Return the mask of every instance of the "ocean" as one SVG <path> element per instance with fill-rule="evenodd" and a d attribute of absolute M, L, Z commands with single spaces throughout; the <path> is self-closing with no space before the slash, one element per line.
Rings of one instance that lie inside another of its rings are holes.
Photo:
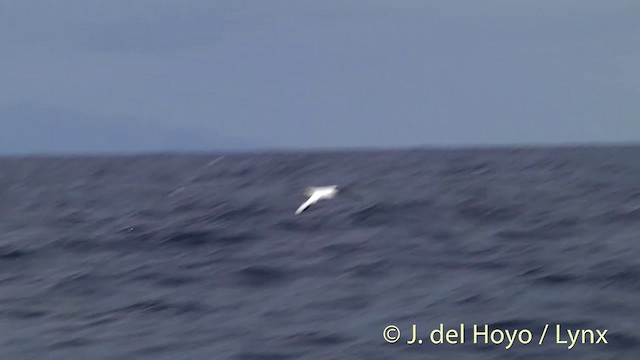
<path fill-rule="evenodd" d="M 278 152 L 258 154 L 168 154 L 125 156 L 30 156 L 0 158 L 0 359 L 99 360 L 103 359 L 194 360 L 362 359 L 637 359 L 640 349 L 640 147 L 569 147 L 565 148 L 423 149 L 376 151 Z M 299 216 L 294 215 L 307 185 L 347 185 L 359 198 L 339 196 L 318 203 Z"/>

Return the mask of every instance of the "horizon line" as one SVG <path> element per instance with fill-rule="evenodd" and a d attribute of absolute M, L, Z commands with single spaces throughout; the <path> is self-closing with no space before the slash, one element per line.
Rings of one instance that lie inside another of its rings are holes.
<path fill-rule="evenodd" d="M 490 144 L 486 143 L 466 144 L 432 144 L 396 146 L 346 146 L 304 147 L 274 147 L 235 149 L 204 149 L 200 150 L 158 149 L 123 151 L 101 151 L 89 152 L 67 151 L 35 152 L 16 152 L 0 153 L 0 158 L 52 158 L 105 157 L 135 157 L 180 155 L 178 156 L 235 155 L 256 155 L 302 153 L 308 154 L 323 153 L 363 152 L 402 151 L 461 151 L 476 150 L 480 151 L 503 150 L 537 150 L 583 148 L 640 148 L 640 141 L 633 142 L 629 141 L 621 142 L 594 141 L 588 142 L 538 143 L 502 143 Z"/>

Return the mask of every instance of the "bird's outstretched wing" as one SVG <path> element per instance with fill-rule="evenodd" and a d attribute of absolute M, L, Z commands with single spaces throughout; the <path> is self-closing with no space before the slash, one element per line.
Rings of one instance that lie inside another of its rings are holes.
<path fill-rule="evenodd" d="M 320 199 L 321 196 L 322 195 L 316 192 L 311 195 L 309 199 L 302 204 L 296 211 L 295 214 L 299 214 L 305 210 L 310 206 L 315 203 Z"/>

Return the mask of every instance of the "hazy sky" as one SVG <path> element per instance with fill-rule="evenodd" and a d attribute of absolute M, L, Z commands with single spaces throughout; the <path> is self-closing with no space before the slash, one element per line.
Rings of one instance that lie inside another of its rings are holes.
<path fill-rule="evenodd" d="M 464 1 L 448 0 L 224 1 L 203 0 L 17 1 L 0 1 L 0 152 L 125 151 L 257 146 L 282 147 L 385 146 L 640 141 L 640 0 L 508 0 Z"/>

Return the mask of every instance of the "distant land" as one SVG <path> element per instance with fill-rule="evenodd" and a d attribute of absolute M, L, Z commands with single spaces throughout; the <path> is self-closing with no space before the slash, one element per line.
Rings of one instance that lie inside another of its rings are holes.
<path fill-rule="evenodd" d="M 54 107 L 23 104 L 0 108 L 0 156 L 77 155 L 121 155 L 185 153 L 287 153 L 293 151 L 297 153 L 408 150 L 469 150 L 559 148 L 635 148 L 640 146 L 640 142 L 614 142 L 610 141 L 572 142 L 473 144 L 456 143 L 448 144 L 409 144 L 398 146 L 311 147 L 305 148 L 283 147 L 269 143 L 261 139 L 240 139 L 202 129 L 184 127 L 178 124 L 160 124 L 125 118 L 107 118 Z"/>
<path fill-rule="evenodd" d="M 122 118 L 107 118 L 85 114 L 71 110 L 45 106 L 16 105 L 7 107 L 0 107 L 0 155 L 115 153 L 125 153 L 154 152 L 231 151 L 264 148 L 269 146 L 260 140 L 237 139 L 199 129 L 188 129 L 175 125 L 148 123 L 137 120 Z"/>

